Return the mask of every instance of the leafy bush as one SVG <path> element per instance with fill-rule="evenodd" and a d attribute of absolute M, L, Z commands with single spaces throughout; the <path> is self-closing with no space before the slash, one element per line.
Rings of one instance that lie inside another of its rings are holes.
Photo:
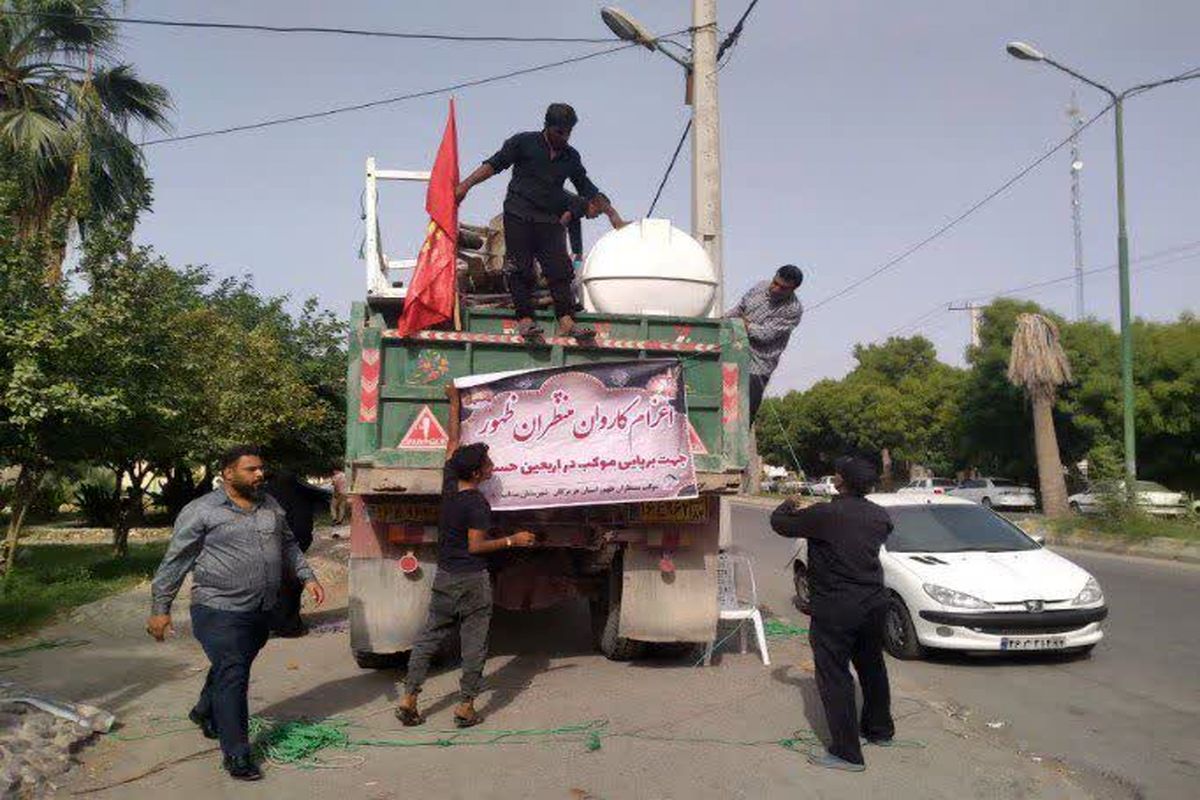
<path fill-rule="evenodd" d="M 102 482 L 88 482 L 80 485 L 76 492 L 75 501 L 87 525 L 93 527 L 109 527 L 114 523 L 117 509 L 117 502 L 111 485 L 107 485 Z"/>

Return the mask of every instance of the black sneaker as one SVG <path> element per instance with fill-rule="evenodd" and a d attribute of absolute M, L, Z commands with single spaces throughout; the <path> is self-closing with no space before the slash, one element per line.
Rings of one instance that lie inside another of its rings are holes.
<path fill-rule="evenodd" d="M 240 756 L 235 758 L 225 757 L 223 765 L 230 776 L 236 780 L 247 781 L 257 781 L 263 778 L 262 772 L 249 756 Z"/>
<path fill-rule="evenodd" d="M 217 739 L 218 735 L 210 717 L 200 715 L 194 708 L 188 714 L 189 720 L 199 727 L 204 737 L 213 740 Z"/>

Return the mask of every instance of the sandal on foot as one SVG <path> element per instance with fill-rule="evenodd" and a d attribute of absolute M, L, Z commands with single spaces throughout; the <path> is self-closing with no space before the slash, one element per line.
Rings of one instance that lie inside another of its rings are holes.
<path fill-rule="evenodd" d="M 466 718 L 455 713 L 454 718 L 455 726 L 460 729 L 473 727 L 483 722 L 484 718 L 477 713 L 473 713 Z"/>
<path fill-rule="evenodd" d="M 395 715 L 400 722 L 406 727 L 414 727 L 424 724 L 425 719 L 417 710 L 401 706 L 396 708 Z"/>
<path fill-rule="evenodd" d="M 534 322 L 520 323 L 518 327 L 518 335 L 527 338 L 533 338 L 540 339 L 544 337 L 544 330 Z"/>
<path fill-rule="evenodd" d="M 581 344 L 589 345 L 594 344 L 597 337 L 597 332 L 592 328 L 581 326 L 576 326 L 568 333 L 563 335 L 574 338 Z"/>

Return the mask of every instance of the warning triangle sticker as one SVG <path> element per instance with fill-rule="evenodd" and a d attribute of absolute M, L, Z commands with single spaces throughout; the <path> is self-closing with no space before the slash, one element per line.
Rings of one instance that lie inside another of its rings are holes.
<path fill-rule="evenodd" d="M 690 420 L 688 420 L 689 445 L 690 453 L 698 455 L 708 455 L 709 452 L 702 440 L 698 435 Z"/>
<path fill-rule="evenodd" d="M 398 449 L 425 450 L 444 449 L 448 443 L 448 436 L 444 428 L 434 415 L 429 406 L 425 404 L 398 445 Z"/>

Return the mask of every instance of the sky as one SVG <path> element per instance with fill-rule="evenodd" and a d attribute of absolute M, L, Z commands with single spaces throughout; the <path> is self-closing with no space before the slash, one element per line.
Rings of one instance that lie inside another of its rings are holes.
<path fill-rule="evenodd" d="M 1029 41 L 1059 61 L 1118 89 L 1200 67 L 1200 4 L 1190 0 L 1058 0 L 904 2 L 761 0 L 720 78 L 725 280 L 727 302 L 789 261 L 806 270 L 800 297 L 810 307 L 767 393 L 777 395 L 850 370 L 853 345 L 918 332 L 932 339 L 944 361 L 962 363 L 970 320 L 944 307 L 1073 273 L 1069 154 L 1066 148 L 945 235 L 850 293 L 812 308 L 930 235 L 1069 134 L 1066 109 L 1074 89 L 1086 117 L 1105 106 L 1104 95 L 1047 66 L 1011 59 L 1003 49 L 1011 38 Z M 217 276 L 250 275 L 261 290 L 299 300 L 313 295 L 340 314 L 365 293 L 360 205 L 367 156 L 392 169 L 429 169 L 440 139 L 449 98 L 439 96 L 285 126 L 146 148 L 156 201 L 137 233 L 175 264 L 207 264 Z M 606 44 L 472 44 L 124 26 L 122 58 L 172 91 L 174 134 L 186 134 L 444 86 L 604 49 Z M 644 216 L 687 117 L 682 69 L 661 55 L 635 48 L 570 66 L 455 93 L 463 175 L 515 131 L 537 129 L 548 102 L 570 101 L 582 118 L 572 137 L 592 176 L 628 219 Z M 1125 146 L 1134 314 L 1167 321 L 1200 305 L 1200 92 L 1199 80 L 1146 93 L 1127 102 Z M 123 14 L 168 19 L 496 35 L 608 36 L 596 3 L 589 0 L 409 3 L 370 0 L 130 1 Z M 1086 269 L 1106 268 L 1117 261 L 1113 125 L 1108 114 L 1081 135 L 1083 252 Z M 380 190 L 385 247 L 393 259 L 415 255 L 426 221 L 421 187 L 391 184 Z M 660 35 L 688 27 L 691 13 L 687 0 L 623 0 L 620 5 Z M 655 213 L 690 229 L 690 166 L 686 147 Z M 1117 276 L 1109 269 L 1085 279 L 1086 312 L 1105 321 L 1117 318 Z M 499 211 L 506 180 L 500 176 L 474 190 L 459 213 L 465 221 L 483 222 Z M 1075 313 L 1072 281 L 1020 294 L 1070 317 Z M 720 26 L 732 28 L 747 0 L 720 0 Z M 588 242 L 608 229 L 604 220 L 587 225 Z"/>

